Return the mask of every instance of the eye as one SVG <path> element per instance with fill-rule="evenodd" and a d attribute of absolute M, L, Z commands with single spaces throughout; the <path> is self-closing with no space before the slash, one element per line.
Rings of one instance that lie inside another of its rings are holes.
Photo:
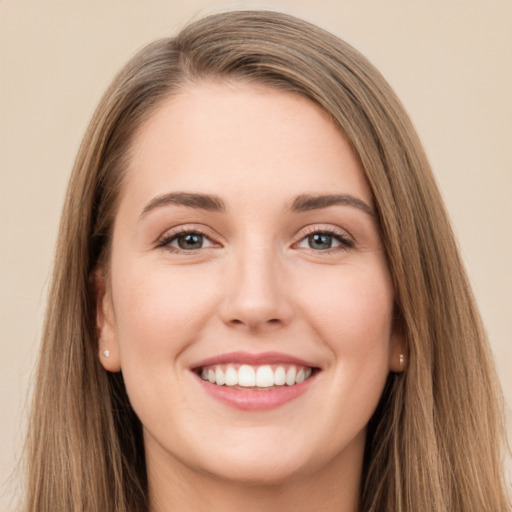
<path fill-rule="evenodd" d="M 209 237 L 202 233 L 197 231 L 182 231 L 178 233 L 172 233 L 166 236 L 158 245 L 160 247 L 164 247 L 172 251 L 194 251 L 214 246 L 214 244 Z"/>
<path fill-rule="evenodd" d="M 353 247 L 353 243 L 348 237 L 341 233 L 325 230 L 317 230 L 312 232 L 303 238 L 298 242 L 297 247 L 309 249 L 315 251 L 327 251 L 331 249 L 347 249 Z"/>
<path fill-rule="evenodd" d="M 171 247 L 175 242 L 179 248 L 185 250 L 190 250 L 199 249 L 203 247 L 203 245 L 208 239 L 199 233 L 188 233 L 177 236 L 171 243 Z"/>

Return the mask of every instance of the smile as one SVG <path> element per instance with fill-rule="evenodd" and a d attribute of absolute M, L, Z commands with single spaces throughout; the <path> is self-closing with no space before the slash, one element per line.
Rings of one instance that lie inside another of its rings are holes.
<path fill-rule="evenodd" d="M 313 384 L 321 370 L 317 365 L 290 355 L 272 352 L 257 354 L 253 354 L 245 352 L 232 352 L 200 361 L 191 368 L 203 390 L 214 399 L 232 408 L 248 411 L 261 411 L 275 409 L 303 395 Z"/>
<path fill-rule="evenodd" d="M 248 388 L 266 390 L 274 389 L 281 386 L 293 386 L 301 383 L 306 380 L 312 375 L 313 368 L 291 364 L 285 365 L 263 365 L 255 366 L 247 364 L 240 364 L 232 363 L 225 365 L 216 364 L 218 365 L 203 366 L 198 373 L 203 380 L 219 386 L 224 386 L 247 389 Z"/>

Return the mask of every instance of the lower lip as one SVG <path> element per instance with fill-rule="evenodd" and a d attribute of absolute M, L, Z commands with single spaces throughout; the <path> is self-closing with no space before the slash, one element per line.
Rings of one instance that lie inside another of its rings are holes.
<path fill-rule="evenodd" d="M 304 394 L 315 379 L 317 375 L 314 375 L 301 383 L 290 386 L 285 386 L 265 391 L 235 389 L 227 386 L 222 386 L 216 385 L 204 380 L 198 376 L 197 377 L 204 390 L 215 399 L 229 406 L 239 409 L 249 411 L 259 411 L 275 409 Z"/>

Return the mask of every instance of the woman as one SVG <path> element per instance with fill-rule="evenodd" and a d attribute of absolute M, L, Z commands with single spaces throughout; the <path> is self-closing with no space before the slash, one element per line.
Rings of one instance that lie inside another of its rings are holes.
<path fill-rule="evenodd" d="M 64 208 L 39 368 L 27 451 L 29 466 L 27 510 L 124 511 L 209 510 L 438 511 L 509 510 L 500 463 L 502 438 L 500 394 L 485 337 L 440 196 L 420 144 L 401 105 L 381 75 L 353 48 L 314 26 L 283 14 L 245 11 L 213 16 L 192 24 L 175 38 L 157 41 L 135 56 L 116 78 L 99 105 L 80 148 Z"/>

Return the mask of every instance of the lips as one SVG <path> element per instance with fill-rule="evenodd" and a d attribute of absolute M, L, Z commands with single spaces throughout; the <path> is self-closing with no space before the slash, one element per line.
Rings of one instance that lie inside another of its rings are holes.
<path fill-rule="evenodd" d="M 242 352 L 232 352 L 204 360 L 195 365 L 191 369 L 198 377 L 203 388 L 214 398 L 224 403 L 237 408 L 248 410 L 262 410 L 275 408 L 299 396 L 305 391 L 320 369 L 312 363 L 289 355 L 272 352 L 257 354 L 253 354 Z"/>

